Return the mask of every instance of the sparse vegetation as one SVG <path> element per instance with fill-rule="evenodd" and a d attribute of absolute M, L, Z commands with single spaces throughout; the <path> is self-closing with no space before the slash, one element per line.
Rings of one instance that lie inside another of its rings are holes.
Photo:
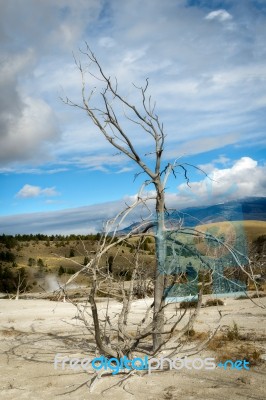
<path fill-rule="evenodd" d="M 238 324 L 234 321 L 232 326 L 230 327 L 222 333 L 217 333 L 211 340 L 208 344 L 207 348 L 215 353 L 215 355 L 217 362 L 224 362 L 228 360 L 236 361 L 237 360 L 244 360 L 248 361 L 250 366 L 254 366 L 259 364 L 262 362 L 261 355 L 263 352 L 260 348 L 255 345 L 253 340 L 247 335 L 240 335 Z M 244 340 L 245 344 L 242 344 Z"/>

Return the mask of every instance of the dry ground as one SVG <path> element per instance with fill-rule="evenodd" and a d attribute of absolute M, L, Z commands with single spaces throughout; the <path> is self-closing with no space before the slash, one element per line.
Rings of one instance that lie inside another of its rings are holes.
<path fill-rule="evenodd" d="M 237 325 L 239 335 L 246 340 L 237 339 L 231 342 L 224 342 L 221 335 L 216 345 L 202 351 L 198 356 L 215 355 L 212 351 L 216 351 L 219 359 L 224 352 L 233 352 L 235 346 L 244 352 L 252 349 L 257 351 L 256 365 L 251 366 L 250 371 L 224 370 L 218 367 L 214 370 L 185 370 L 162 372 L 154 372 L 150 375 L 134 376 L 124 382 L 122 386 L 105 390 L 116 382 L 120 377 L 105 378 L 98 382 L 91 393 L 86 385 L 76 391 L 68 394 L 63 394 L 72 390 L 90 378 L 88 373 L 69 370 L 54 369 L 53 361 L 56 353 L 61 353 L 69 356 L 86 355 L 82 350 L 88 346 L 90 341 L 84 329 L 75 317 L 75 307 L 67 303 L 42 300 L 0 300 L 0 399 L 6 400 L 27 399 L 69 399 L 74 400 L 93 399 L 143 399 L 147 400 L 160 399 L 176 399 L 181 400 L 198 399 L 252 399 L 261 400 L 266 398 L 266 363 L 263 359 L 266 353 L 265 343 L 266 333 L 266 309 L 257 306 L 249 300 L 235 300 L 231 298 L 226 300 L 226 305 L 219 308 L 223 316 L 220 324 L 223 333 L 233 326 L 234 321 Z M 202 309 L 195 327 L 196 337 L 217 325 L 220 315 L 216 306 Z M 145 300 L 136 300 L 133 308 L 137 318 L 143 315 L 145 308 Z M 115 312 L 121 305 L 112 299 L 112 307 Z M 261 302 L 266 305 L 265 297 Z M 102 300 L 101 307 L 106 304 Z"/>

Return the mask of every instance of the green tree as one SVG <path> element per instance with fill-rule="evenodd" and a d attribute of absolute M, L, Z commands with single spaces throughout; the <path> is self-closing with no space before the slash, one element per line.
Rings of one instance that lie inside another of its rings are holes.
<path fill-rule="evenodd" d="M 84 258 L 83 264 L 84 266 L 88 264 L 89 263 L 89 259 L 86 255 Z"/>
<path fill-rule="evenodd" d="M 36 265 L 36 260 L 35 259 L 30 257 L 28 260 L 28 266 L 30 266 L 31 267 Z"/>
<path fill-rule="evenodd" d="M 63 266 L 61 264 L 58 270 L 58 276 L 60 276 L 66 272 L 65 268 L 61 267 Z"/>
<path fill-rule="evenodd" d="M 75 256 L 75 252 L 74 249 L 70 249 L 69 256 L 69 258 L 71 258 Z"/>
<path fill-rule="evenodd" d="M 41 268 L 44 268 L 45 266 L 43 261 L 40 257 L 37 262 L 37 266 Z"/>

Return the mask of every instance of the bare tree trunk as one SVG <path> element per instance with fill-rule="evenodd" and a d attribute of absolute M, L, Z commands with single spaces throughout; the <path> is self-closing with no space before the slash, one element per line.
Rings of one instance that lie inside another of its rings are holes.
<path fill-rule="evenodd" d="M 164 190 L 160 182 L 159 184 L 156 185 L 157 194 L 156 205 L 156 214 L 157 218 L 156 233 L 156 252 L 157 264 L 155 273 L 154 292 L 154 317 L 153 315 L 155 333 L 153 335 L 153 350 L 155 351 L 161 344 L 163 340 L 162 333 L 163 335 L 164 321 L 164 288 L 165 276 L 164 272 L 165 266 L 165 256 L 164 223 L 165 217 L 164 219 L 165 205 Z"/>
<path fill-rule="evenodd" d="M 19 270 L 18 277 L 17 291 L 16 293 L 15 300 L 19 300 L 20 293 L 20 289 L 22 286 L 24 281 L 24 277 L 21 281 L 21 274 Z"/>

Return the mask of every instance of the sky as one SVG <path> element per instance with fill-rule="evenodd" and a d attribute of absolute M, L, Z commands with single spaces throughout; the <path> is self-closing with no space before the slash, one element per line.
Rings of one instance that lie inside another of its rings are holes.
<path fill-rule="evenodd" d="M 205 171 L 211 179 L 195 168 L 187 167 L 191 187 L 187 186 L 181 169 L 177 170 L 176 178 L 171 176 L 166 187 L 167 207 L 177 209 L 204 204 L 212 204 L 245 197 L 266 195 L 265 135 L 266 119 L 266 2 L 262 0 L 144 0 L 38 0 L 0 0 L 0 206 L 0 233 L 10 234 L 23 233 L 94 233 L 102 229 L 103 222 L 112 217 L 134 199 L 145 177 L 137 165 L 122 155 L 107 142 L 83 110 L 66 105 L 62 99 L 69 98 L 80 105 L 81 99 L 81 78 L 73 57 L 81 62 L 85 72 L 87 94 L 96 88 L 90 104 L 100 106 L 101 82 L 88 73 L 94 71 L 83 51 L 87 42 L 108 76 L 117 78 L 119 93 L 141 109 L 141 95 L 134 85 L 141 87 L 149 79 L 148 93 L 156 104 L 156 112 L 163 123 L 166 137 L 163 158 L 163 167 L 178 158 L 180 163 L 189 163 Z M 153 161 L 152 144 L 146 132 L 127 120 L 120 107 L 118 114 L 122 124 L 142 158 L 151 166 Z"/>

